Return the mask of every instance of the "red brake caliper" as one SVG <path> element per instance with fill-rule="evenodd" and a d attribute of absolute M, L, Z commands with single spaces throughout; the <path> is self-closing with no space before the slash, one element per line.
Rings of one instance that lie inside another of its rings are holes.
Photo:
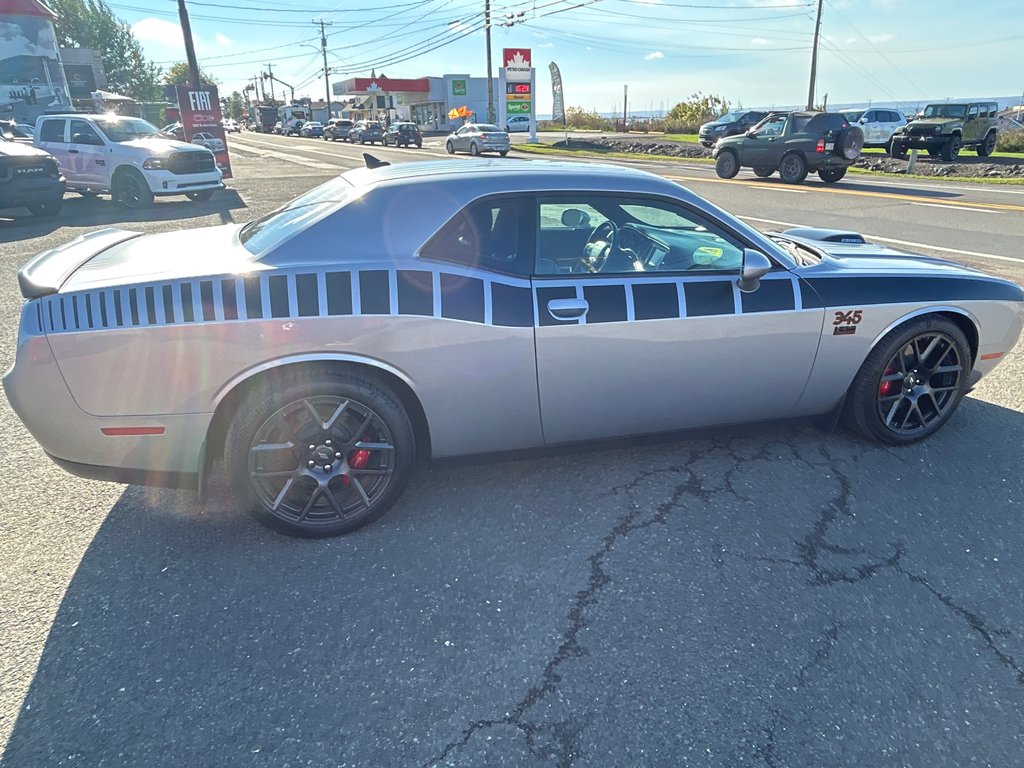
<path fill-rule="evenodd" d="M 350 469 L 361 469 L 365 468 L 371 455 L 369 450 L 365 449 L 358 449 L 349 454 L 348 460 L 348 465 Z M 349 476 L 344 475 L 341 480 L 343 485 L 347 485 L 351 482 Z M 363 440 L 368 442 L 369 438 L 364 435 Z"/>
<path fill-rule="evenodd" d="M 879 397 L 884 397 L 888 395 L 894 382 L 887 380 L 880 382 L 879 393 Z M 893 371 L 892 365 L 890 364 L 883 373 L 883 377 L 892 375 Z"/>

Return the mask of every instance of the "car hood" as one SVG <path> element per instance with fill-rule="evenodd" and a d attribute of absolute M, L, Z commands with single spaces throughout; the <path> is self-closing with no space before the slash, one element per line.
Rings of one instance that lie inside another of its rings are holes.
<path fill-rule="evenodd" d="M 253 255 L 238 242 L 236 235 L 242 225 L 225 225 L 146 235 L 126 239 L 100 251 L 79 267 L 62 286 L 62 291 L 84 290 L 109 285 L 117 285 L 204 276 L 240 273 L 265 269 L 263 265 L 253 261 Z"/>
<path fill-rule="evenodd" d="M 928 126 L 932 127 L 939 126 L 945 126 L 962 122 L 962 118 L 935 117 L 937 118 L 925 118 L 912 121 L 914 122 L 907 124 L 913 126 Z"/>
<path fill-rule="evenodd" d="M 729 120 L 715 120 L 702 124 L 700 127 L 701 130 L 711 128 L 722 125 L 732 125 L 737 121 Z"/>
<path fill-rule="evenodd" d="M 27 143 L 8 141 L 0 142 L 0 156 L 13 157 L 35 157 L 39 158 L 50 157 L 49 153 L 41 149 L 35 147 Z"/>
<path fill-rule="evenodd" d="M 875 243 L 850 243 L 828 242 L 787 235 L 789 239 L 807 246 L 821 253 L 824 257 L 820 264 L 806 269 L 810 271 L 834 271 L 846 273 L 885 274 L 900 273 L 914 275 L 991 277 L 985 273 L 948 260 L 906 252 Z"/>
<path fill-rule="evenodd" d="M 163 156 L 175 151 L 207 151 L 200 146 L 172 139 L 160 138 L 140 138 L 120 143 L 121 147 L 131 148 L 146 152 L 152 155 Z"/>

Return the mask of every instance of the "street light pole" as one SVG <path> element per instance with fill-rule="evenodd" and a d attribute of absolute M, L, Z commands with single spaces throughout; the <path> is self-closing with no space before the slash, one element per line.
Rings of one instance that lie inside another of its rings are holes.
<path fill-rule="evenodd" d="M 486 68 L 487 76 L 488 102 L 488 123 L 494 123 L 496 119 L 495 113 L 494 102 L 492 68 L 491 33 L 491 21 L 490 0 L 485 0 L 485 28 L 486 50 L 487 64 Z"/>

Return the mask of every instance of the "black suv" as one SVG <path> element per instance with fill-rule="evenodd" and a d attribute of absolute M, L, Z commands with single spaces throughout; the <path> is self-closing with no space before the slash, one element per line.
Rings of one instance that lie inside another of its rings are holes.
<path fill-rule="evenodd" d="M 777 170 L 785 183 L 800 184 L 810 171 L 816 171 L 823 182 L 831 183 L 842 179 L 847 169 L 860 155 L 865 136 L 859 126 L 851 125 L 842 114 L 819 112 L 772 113 L 754 128 L 743 135 L 728 137 L 719 141 L 712 153 L 716 160 L 716 172 L 720 178 L 734 178 L 741 166 L 752 167 L 758 177 L 767 178 Z"/>
<path fill-rule="evenodd" d="M 725 137 L 744 133 L 765 118 L 769 114 L 763 111 L 735 110 L 722 115 L 710 122 L 701 125 L 698 135 L 699 142 L 706 147 L 713 147 L 718 139 Z"/>
<path fill-rule="evenodd" d="M 30 145 L 9 140 L 0 135 L 0 208 L 25 207 L 35 216 L 52 216 L 57 214 L 62 207 L 66 181 L 61 174 L 57 161 L 48 153 Z"/>
<path fill-rule="evenodd" d="M 411 122 L 394 122 L 388 128 L 384 135 L 383 140 L 384 147 L 392 144 L 397 147 L 414 145 L 418 148 L 422 147 L 422 135 L 417 125 Z"/>

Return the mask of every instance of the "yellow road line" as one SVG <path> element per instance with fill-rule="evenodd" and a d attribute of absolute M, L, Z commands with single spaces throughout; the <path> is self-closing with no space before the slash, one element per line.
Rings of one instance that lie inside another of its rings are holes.
<path fill-rule="evenodd" d="M 921 201 L 936 205 L 948 206 L 955 208 L 985 208 L 1001 211 L 1024 212 L 1024 205 L 1017 205 L 1001 203 L 984 203 L 950 200 L 927 196 L 920 196 L 883 192 L 877 192 L 829 187 L 808 187 L 808 191 L 832 194 L 858 196 L 912 202 Z M 665 175 L 669 180 L 709 183 L 738 184 L 754 188 L 782 188 L 771 182 L 746 181 L 742 180 L 670 175 Z"/>

